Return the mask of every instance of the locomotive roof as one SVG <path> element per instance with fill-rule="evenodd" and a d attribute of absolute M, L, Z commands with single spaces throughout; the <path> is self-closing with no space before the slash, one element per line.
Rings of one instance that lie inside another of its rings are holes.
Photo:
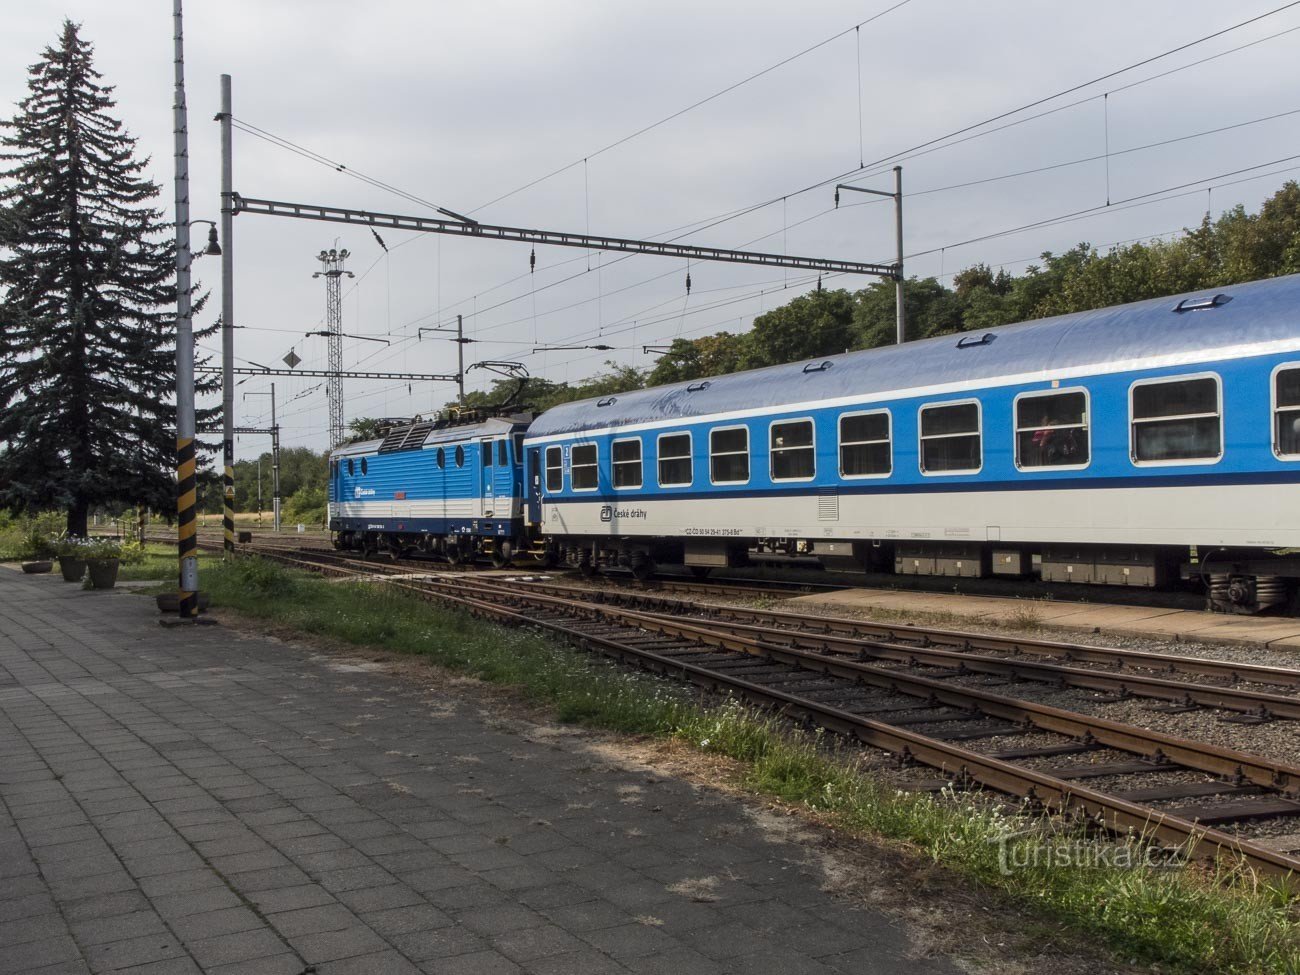
<path fill-rule="evenodd" d="M 1300 274 L 1270 279 L 925 340 L 634 391 L 557 405 L 548 410 L 529 427 L 530 438 L 752 410 L 780 409 L 833 400 L 967 388 L 1004 381 L 1029 382 L 1098 373 L 1234 357 L 1300 348 Z"/>
<path fill-rule="evenodd" d="M 421 447 L 428 448 L 442 444 L 463 442 L 481 437 L 502 436 L 509 434 L 522 424 L 527 422 L 527 416 L 494 417 L 474 422 L 439 426 L 432 422 L 427 423 L 428 434 L 422 438 Z M 377 454 L 388 437 L 343 445 L 330 452 L 331 458 Z M 393 429 L 395 434 L 426 426 L 426 424 L 415 424 Z"/>

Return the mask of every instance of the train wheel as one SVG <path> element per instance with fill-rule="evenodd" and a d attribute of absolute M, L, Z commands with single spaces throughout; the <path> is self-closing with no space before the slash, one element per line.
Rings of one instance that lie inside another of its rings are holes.
<path fill-rule="evenodd" d="M 491 558 L 493 566 L 498 569 L 503 569 L 509 566 L 513 560 L 514 548 L 511 542 L 507 541 L 502 541 L 494 547 Z"/>
<path fill-rule="evenodd" d="M 450 565 L 457 566 L 462 564 L 464 560 L 462 551 L 459 545 L 454 543 L 448 542 L 445 553 L 447 561 Z"/>
<path fill-rule="evenodd" d="M 639 581 L 645 581 L 652 577 L 655 571 L 654 563 L 645 552 L 637 550 L 631 553 L 629 560 L 629 564 L 633 577 Z"/>
<path fill-rule="evenodd" d="M 586 578 L 593 577 L 596 573 L 596 566 L 588 552 L 584 552 L 580 558 L 577 567 L 580 575 Z"/>

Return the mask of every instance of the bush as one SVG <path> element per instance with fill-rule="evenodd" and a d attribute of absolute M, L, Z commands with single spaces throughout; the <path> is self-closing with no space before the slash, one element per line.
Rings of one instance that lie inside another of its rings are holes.
<path fill-rule="evenodd" d="M 0 559 L 30 561 L 50 559 L 55 553 L 55 541 L 64 518 L 59 512 L 48 512 L 33 516 L 14 516 L 0 513 Z"/>
<path fill-rule="evenodd" d="M 316 487 L 304 487 L 289 497 L 284 504 L 283 517 L 286 522 L 300 522 L 307 525 L 321 525 L 327 521 L 327 497 L 324 489 Z"/>

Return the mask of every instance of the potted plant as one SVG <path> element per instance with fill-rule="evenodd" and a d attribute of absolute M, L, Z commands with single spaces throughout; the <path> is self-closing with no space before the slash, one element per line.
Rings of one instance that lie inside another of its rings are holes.
<path fill-rule="evenodd" d="M 117 540 L 105 538 L 88 539 L 84 544 L 85 557 L 92 588 L 97 589 L 110 589 L 115 586 L 122 554 L 122 546 Z"/>
<path fill-rule="evenodd" d="M 87 566 L 84 551 L 86 540 L 77 536 L 65 535 L 59 538 L 56 544 L 56 552 L 64 582 L 80 582 L 85 575 Z"/>
<path fill-rule="evenodd" d="M 50 573 L 53 565 L 54 545 L 50 538 L 43 534 L 35 524 L 24 541 L 21 559 L 23 573 L 34 574 Z"/>

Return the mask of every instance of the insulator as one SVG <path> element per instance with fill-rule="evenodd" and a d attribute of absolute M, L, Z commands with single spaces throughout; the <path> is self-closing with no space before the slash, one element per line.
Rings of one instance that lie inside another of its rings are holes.
<path fill-rule="evenodd" d="M 822 291 L 822 277 L 820 273 L 817 282 L 817 291 L 820 292 Z"/>
<path fill-rule="evenodd" d="M 690 272 L 688 270 L 686 277 L 686 293 L 689 297 L 692 285 Z"/>
<path fill-rule="evenodd" d="M 834 200 L 835 208 L 838 208 L 840 201 L 840 192 L 838 187 L 837 187 L 834 194 Z"/>
<path fill-rule="evenodd" d="M 530 251 L 530 257 L 529 261 L 530 269 L 530 274 L 535 272 L 536 259 L 535 248 Z"/>

